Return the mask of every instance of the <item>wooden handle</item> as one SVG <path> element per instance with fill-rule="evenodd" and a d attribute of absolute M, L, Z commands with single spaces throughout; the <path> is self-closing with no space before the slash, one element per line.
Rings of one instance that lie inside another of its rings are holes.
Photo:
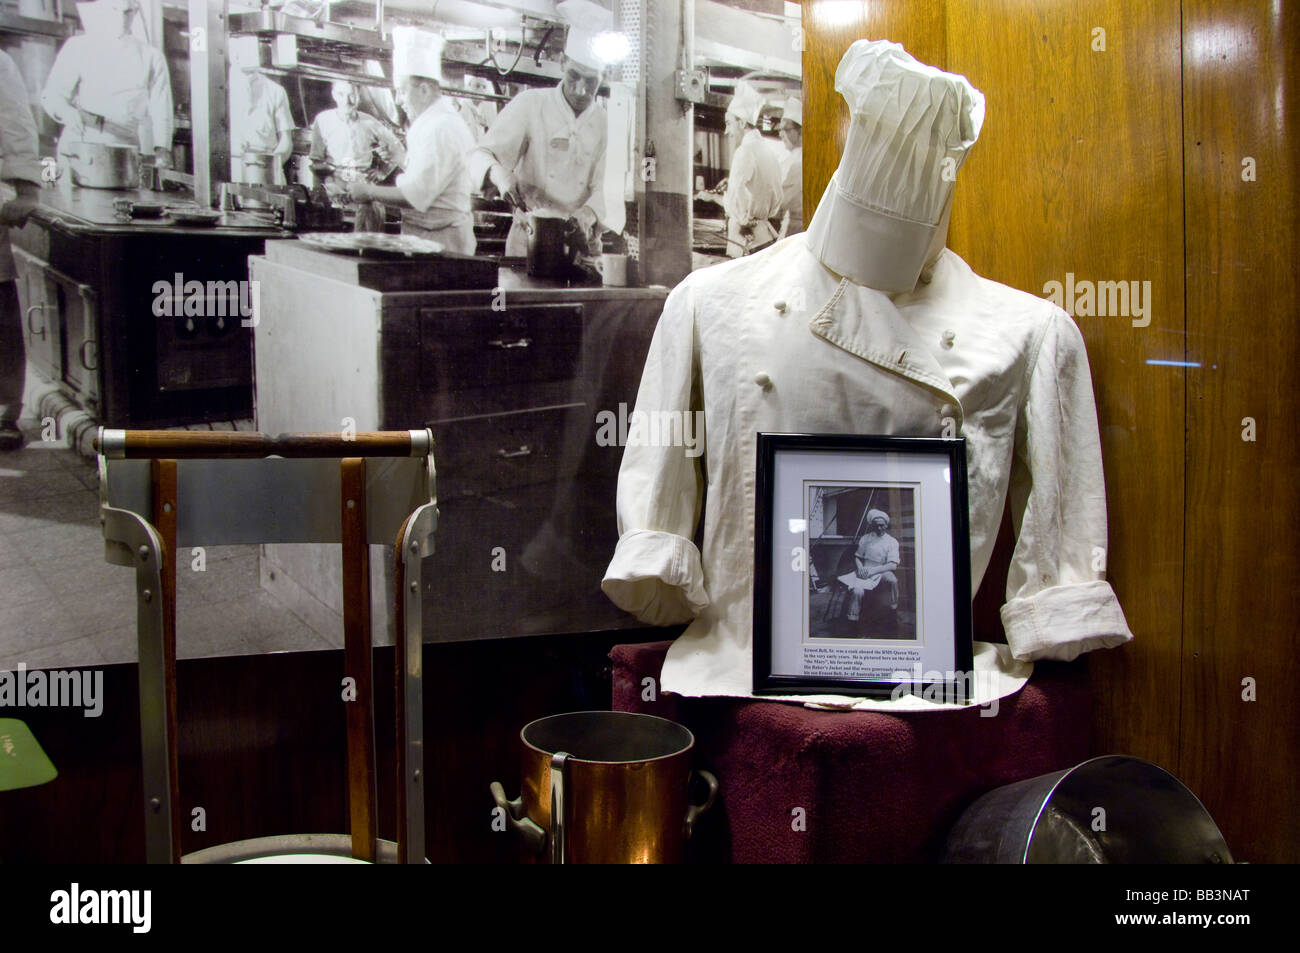
<path fill-rule="evenodd" d="M 220 431 L 102 430 L 94 448 L 109 457 L 135 459 L 152 458 L 260 458 L 272 456 L 291 458 L 331 458 L 423 455 L 429 448 L 428 441 L 417 438 L 413 442 L 412 433 L 419 435 L 424 431 L 393 431 L 361 432 L 348 436 L 335 432 L 270 435 L 258 432 Z"/>

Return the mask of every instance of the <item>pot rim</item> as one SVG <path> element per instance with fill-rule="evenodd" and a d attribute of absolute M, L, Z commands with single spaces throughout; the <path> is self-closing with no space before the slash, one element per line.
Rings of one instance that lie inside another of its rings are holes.
<path fill-rule="evenodd" d="M 672 752 L 651 758 L 640 758 L 632 760 L 605 760 L 581 758 L 571 754 L 567 760 L 572 763 L 603 765 L 649 764 L 679 757 L 693 750 L 695 741 L 694 734 L 685 726 L 670 719 L 644 713 L 603 710 L 589 710 L 576 712 L 564 712 L 538 718 L 526 724 L 520 731 L 519 737 L 522 744 L 528 749 L 549 758 L 556 753 L 540 748 L 533 744 L 525 737 L 525 733 L 534 726 L 553 719 L 583 715 L 611 715 L 622 718 L 646 719 L 666 723 L 685 732 L 687 741 L 684 747 Z"/>

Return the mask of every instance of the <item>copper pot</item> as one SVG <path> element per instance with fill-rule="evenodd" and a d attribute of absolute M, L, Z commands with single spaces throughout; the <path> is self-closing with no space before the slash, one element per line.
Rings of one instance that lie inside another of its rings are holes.
<path fill-rule="evenodd" d="M 680 863 L 697 818 L 712 806 L 717 790 L 717 780 L 709 771 L 692 771 L 689 762 L 694 739 L 690 731 L 677 723 L 654 716 L 621 712 L 596 711 L 555 715 L 529 723 L 521 730 L 523 791 L 519 800 L 507 801 L 501 784 L 493 781 L 491 789 L 502 818 L 522 837 L 526 859 L 548 859 L 553 863 Z M 689 803 L 691 778 L 699 777 L 708 789 L 703 804 Z"/>

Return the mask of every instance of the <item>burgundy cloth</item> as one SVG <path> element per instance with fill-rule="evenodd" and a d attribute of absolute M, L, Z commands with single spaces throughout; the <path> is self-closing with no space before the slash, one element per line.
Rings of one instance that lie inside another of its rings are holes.
<path fill-rule="evenodd" d="M 978 707 L 951 711 L 902 713 L 818 711 L 790 703 L 721 699 L 690 699 L 658 693 L 658 678 L 669 641 L 613 647 L 613 709 L 665 716 L 686 725 L 696 736 L 696 766 L 711 769 L 719 779 L 718 803 L 700 821 L 693 859 L 706 862 L 932 862 L 939 859 L 948 833 L 962 812 L 984 792 L 1012 782 L 1071 767 L 1088 757 L 1090 714 L 1085 663 L 1037 663 L 1033 678 L 1019 693 L 1000 700 L 997 715 L 982 718 Z M 797 808 L 803 808 L 804 830 L 796 830 Z M 645 681 L 653 678 L 653 699 Z"/>

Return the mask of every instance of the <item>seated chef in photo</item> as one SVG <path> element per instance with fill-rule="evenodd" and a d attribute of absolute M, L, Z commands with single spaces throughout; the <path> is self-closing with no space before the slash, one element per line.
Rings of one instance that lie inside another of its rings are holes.
<path fill-rule="evenodd" d="M 395 134 L 381 121 L 359 109 L 360 91 L 356 83 L 337 79 L 330 88 L 337 107 L 320 112 L 312 123 L 310 156 L 314 169 L 323 176 L 323 186 L 332 200 L 347 197 L 347 184 L 355 180 L 376 181 L 372 169 L 376 155 L 382 164 L 392 163 L 399 166 L 405 161 L 405 149 Z M 358 203 L 355 231 L 381 231 L 383 226 L 384 214 L 382 202 L 368 201 Z"/>
<path fill-rule="evenodd" d="M 607 60 L 617 49 L 618 34 L 612 34 L 613 14 L 590 0 L 567 0 L 556 6 L 569 25 L 561 67 L 563 79 L 557 87 L 524 90 L 504 107 L 471 156 L 472 181 L 488 195 L 498 194 L 515 208 L 515 218 L 507 238 L 505 255 L 518 258 L 527 254 L 528 239 L 525 212 L 569 218 L 590 249 L 597 237 L 604 215 L 603 190 L 608 114 L 595 97 L 602 84 Z"/>
<path fill-rule="evenodd" d="M 471 208 L 471 182 L 466 159 L 474 146 L 472 134 L 454 105 L 442 90 L 442 57 L 445 41 L 441 35 L 414 27 L 394 27 L 394 83 L 397 100 L 408 120 L 405 167 L 393 186 L 376 185 L 361 179 L 347 183 L 348 194 L 356 201 L 379 201 L 402 210 L 402 233 L 437 241 L 449 252 L 472 255 L 476 248 Z"/>

